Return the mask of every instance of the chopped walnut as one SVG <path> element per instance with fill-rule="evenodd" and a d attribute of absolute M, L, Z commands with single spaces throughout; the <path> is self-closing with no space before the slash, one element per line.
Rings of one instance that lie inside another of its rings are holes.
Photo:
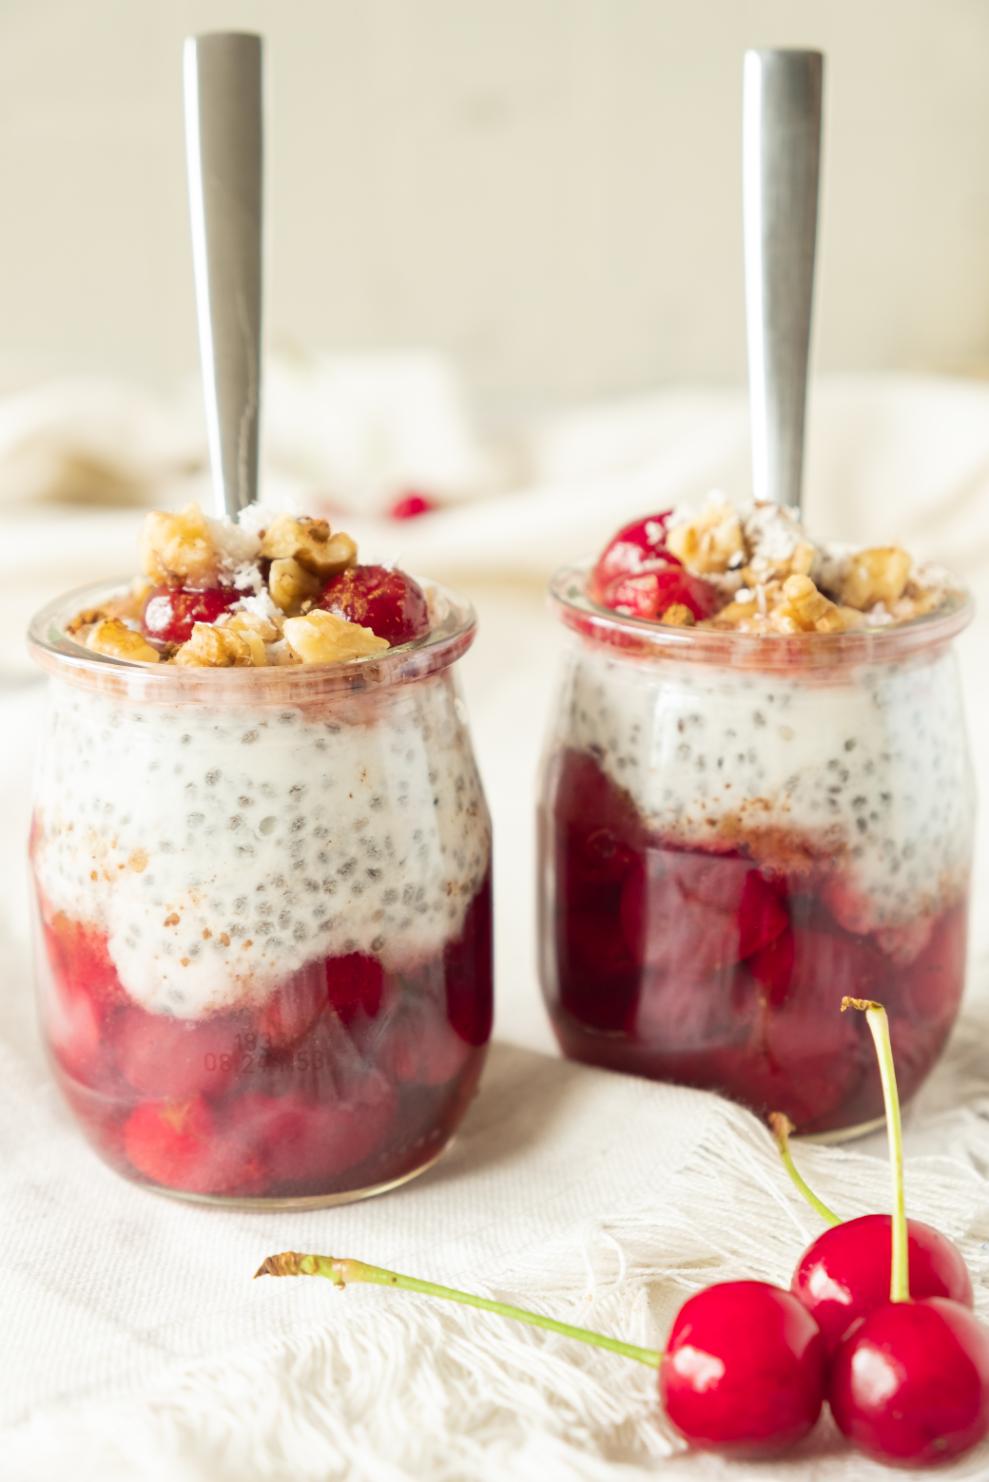
<path fill-rule="evenodd" d="M 301 567 L 319 577 L 327 578 L 356 562 L 357 548 L 352 539 L 343 532 L 332 533 L 327 520 L 281 514 L 273 520 L 262 537 L 261 555 L 272 560 L 291 558 Z"/>
<path fill-rule="evenodd" d="M 280 629 L 272 622 L 263 616 L 248 611 L 234 611 L 223 615 L 217 620 L 215 626 L 228 632 L 235 634 L 246 642 L 250 651 L 252 664 L 256 667 L 264 667 L 269 663 L 267 645 L 277 640 L 280 636 Z"/>
<path fill-rule="evenodd" d="M 781 582 L 773 581 L 754 589 L 743 589 L 732 603 L 724 608 L 704 626 L 756 634 L 818 632 L 840 632 L 853 625 L 846 612 L 824 596 L 808 576 L 796 574 Z M 861 614 L 853 615 L 861 622 Z"/>
<path fill-rule="evenodd" d="M 152 587 L 144 578 L 136 578 L 128 590 L 109 598 L 98 607 L 82 610 L 74 615 L 66 625 L 67 634 L 73 635 L 91 627 L 102 619 L 130 619 L 139 622 Z"/>
<path fill-rule="evenodd" d="M 247 635 L 236 631 L 229 627 L 197 622 L 194 626 L 190 637 L 178 650 L 174 657 L 173 663 L 190 667 L 254 667 L 257 645 L 253 646 Z M 265 664 L 263 642 L 260 646 L 262 657 L 260 663 Z"/>
<path fill-rule="evenodd" d="M 155 664 L 160 658 L 159 652 L 146 641 L 141 634 L 130 628 L 117 618 L 100 618 L 90 629 L 86 637 L 86 647 L 94 652 L 121 659 Z"/>
<path fill-rule="evenodd" d="M 286 619 L 284 626 L 284 636 L 294 654 L 304 663 L 331 663 L 362 657 L 389 649 L 389 643 L 368 629 L 322 609 L 316 609 L 306 614 Z"/>
<path fill-rule="evenodd" d="M 210 585 L 217 580 L 219 560 L 206 517 L 196 504 L 191 504 L 179 513 L 153 511 L 146 516 L 141 543 L 142 572 L 155 584 L 176 580 L 194 585 Z"/>
<path fill-rule="evenodd" d="M 66 625 L 66 632 L 73 636 L 82 632 L 84 641 L 86 636 L 85 631 L 89 629 L 110 615 L 107 606 L 102 606 L 79 610 Z"/>
<path fill-rule="evenodd" d="M 217 620 L 218 625 L 226 627 L 241 634 L 255 637 L 265 644 L 277 641 L 281 635 L 281 624 L 253 611 L 235 609 L 223 615 Z"/>
<path fill-rule="evenodd" d="M 660 620 L 663 625 L 677 627 L 684 627 L 693 626 L 695 622 L 694 615 L 688 607 L 683 604 L 674 603 L 669 606 L 662 615 Z"/>
<path fill-rule="evenodd" d="M 780 603 L 771 610 L 770 616 L 773 626 L 783 632 L 839 632 L 844 630 L 845 623 L 838 607 L 820 592 L 809 576 L 800 574 L 790 575 L 783 583 Z"/>
<path fill-rule="evenodd" d="M 728 570 L 739 557 L 744 557 L 745 549 L 740 521 L 737 513 L 725 504 L 710 505 L 696 520 L 672 526 L 667 535 L 667 547 L 690 571 L 699 574 L 722 573 Z"/>
<path fill-rule="evenodd" d="M 741 589 L 732 601 L 702 625 L 719 629 L 733 629 L 746 632 L 769 632 L 767 592 L 774 595 L 778 590 L 778 584 L 774 584 L 768 589 L 760 589 L 760 595 L 748 587 Z"/>
<path fill-rule="evenodd" d="M 276 558 L 272 560 L 268 578 L 268 589 L 274 603 L 286 614 L 298 613 L 304 601 L 314 598 L 322 587 L 320 578 L 304 568 L 293 556 Z"/>
<path fill-rule="evenodd" d="M 790 551 L 776 555 L 763 551 L 754 556 L 742 571 L 743 582 L 751 586 L 764 585 L 772 581 L 782 581 L 791 576 L 809 576 L 815 557 L 814 547 L 807 541 L 799 541 Z"/>
<path fill-rule="evenodd" d="M 863 611 L 880 603 L 889 608 L 902 597 L 908 584 L 912 563 L 908 554 L 898 547 L 881 547 L 862 550 L 849 556 L 838 596 L 844 605 Z"/>
<path fill-rule="evenodd" d="M 903 622 L 929 614 L 940 606 L 944 599 L 944 592 L 937 585 L 925 587 L 910 580 L 903 596 L 889 605 L 888 611 L 895 622 Z"/>

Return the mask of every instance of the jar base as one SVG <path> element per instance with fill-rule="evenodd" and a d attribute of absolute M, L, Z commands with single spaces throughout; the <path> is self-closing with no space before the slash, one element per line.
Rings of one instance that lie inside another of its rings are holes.
<path fill-rule="evenodd" d="M 451 1139 L 426 1161 L 392 1179 L 363 1188 L 333 1194 L 275 1197 L 228 1197 L 221 1195 L 205 1195 L 132 1180 L 143 1190 L 178 1202 L 235 1211 L 298 1212 L 345 1205 L 362 1201 L 391 1192 L 430 1171 L 451 1147 L 455 1139 Z"/>

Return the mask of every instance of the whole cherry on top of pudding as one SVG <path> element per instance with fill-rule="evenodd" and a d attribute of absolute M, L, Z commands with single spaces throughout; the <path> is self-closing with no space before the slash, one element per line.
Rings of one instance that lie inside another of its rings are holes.
<path fill-rule="evenodd" d="M 421 586 L 401 569 L 358 563 L 356 543 L 345 532 L 332 530 L 326 520 L 250 507 L 235 521 L 209 519 L 196 505 L 177 513 L 153 512 L 146 517 L 141 550 L 142 574 L 127 591 L 75 616 L 71 633 L 94 652 L 145 663 L 168 663 L 196 667 L 252 667 L 345 661 L 422 638 L 431 629 L 429 603 Z"/>
<path fill-rule="evenodd" d="M 718 589 L 699 577 L 690 574 L 668 546 L 667 529 L 672 512 L 668 511 L 626 524 L 610 541 L 592 571 L 589 583 L 589 594 L 598 603 L 620 613 L 647 619 L 664 620 L 687 622 L 712 616 L 720 604 Z"/>

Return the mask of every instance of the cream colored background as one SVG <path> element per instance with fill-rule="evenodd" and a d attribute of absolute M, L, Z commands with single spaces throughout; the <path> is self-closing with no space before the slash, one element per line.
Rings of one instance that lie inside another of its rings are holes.
<path fill-rule="evenodd" d="M 13 353 L 165 383 L 194 364 L 195 348 L 182 152 L 179 43 L 188 30 L 237 26 L 267 33 L 271 101 L 269 335 L 331 348 L 430 343 L 454 353 L 494 409 L 670 382 L 739 379 L 743 368 L 738 155 L 741 50 L 748 44 L 816 44 L 828 52 L 827 124 L 817 348 L 820 369 L 971 369 L 989 361 L 988 3 L 978 0 L 488 0 L 0 0 L 0 178 L 5 203 L 0 281 L 0 348 Z"/>

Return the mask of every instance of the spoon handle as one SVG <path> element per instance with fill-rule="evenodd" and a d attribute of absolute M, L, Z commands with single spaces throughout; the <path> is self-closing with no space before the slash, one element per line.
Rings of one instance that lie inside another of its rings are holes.
<path fill-rule="evenodd" d="M 212 33 L 186 38 L 184 56 L 184 88 L 188 174 L 197 311 L 211 469 L 217 511 L 232 516 L 257 498 L 262 296 L 262 44 L 259 35 Z"/>
<path fill-rule="evenodd" d="M 753 488 L 756 499 L 800 508 L 818 201 L 823 55 L 816 51 L 752 50 L 745 53 L 743 99 L 743 220 Z"/>

